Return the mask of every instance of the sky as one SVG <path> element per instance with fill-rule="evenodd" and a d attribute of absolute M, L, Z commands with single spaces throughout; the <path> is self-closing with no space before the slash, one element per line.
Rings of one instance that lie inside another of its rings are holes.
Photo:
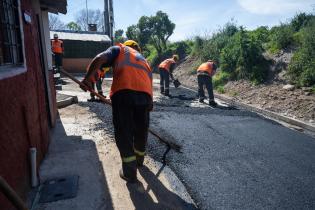
<path fill-rule="evenodd" d="M 217 30 L 229 21 L 233 20 L 237 25 L 241 25 L 248 29 L 254 29 L 259 26 L 267 26 L 271 27 L 287 21 L 299 12 L 315 13 L 315 0 L 215 0 L 126 0 L 113 0 L 114 8 L 115 30 L 120 29 L 126 30 L 127 27 L 138 22 L 139 18 L 144 15 L 149 16 L 153 15 L 160 10 L 167 13 L 171 21 L 176 24 L 174 32 L 170 39 L 172 41 L 177 41 L 191 38 L 196 35 L 209 35 Z M 77 12 L 86 7 L 86 0 L 68 0 L 68 13 L 65 15 L 59 15 L 62 21 L 66 23 L 74 20 Z M 97 9 L 104 10 L 104 0 L 88 0 L 88 9 Z"/>

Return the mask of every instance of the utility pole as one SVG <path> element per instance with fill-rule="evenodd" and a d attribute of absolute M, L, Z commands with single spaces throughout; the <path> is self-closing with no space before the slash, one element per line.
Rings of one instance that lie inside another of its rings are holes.
<path fill-rule="evenodd" d="M 87 0 L 86 1 L 86 8 L 87 22 L 87 28 L 89 23 L 88 18 L 88 7 Z"/>
<path fill-rule="evenodd" d="M 104 20 L 105 34 L 109 36 L 110 38 L 109 25 L 109 4 L 108 0 L 104 0 Z"/>
<path fill-rule="evenodd" d="M 108 35 L 111 40 L 112 42 L 113 40 L 113 28 L 114 24 L 113 7 L 113 0 L 104 0 L 104 20 L 105 30 L 105 34 Z"/>
<path fill-rule="evenodd" d="M 110 37 L 113 42 L 113 38 L 114 32 L 113 33 L 114 26 L 114 17 L 113 4 L 113 0 L 109 0 L 109 19 L 110 33 Z"/>

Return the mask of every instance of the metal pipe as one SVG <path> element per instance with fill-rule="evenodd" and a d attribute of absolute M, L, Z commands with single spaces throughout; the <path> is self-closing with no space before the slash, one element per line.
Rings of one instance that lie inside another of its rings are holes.
<path fill-rule="evenodd" d="M 32 147 L 31 149 L 30 147 L 30 154 L 31 170 L 31 185 L 33 188 L 38 186 L 37 171 L 37 152 L 36 148 Z"/>
<path fill-rule="evenodd" d="M 21 210 L 28 210 L 27 206 L 25 204 L 15 191 L 11 188 L 7 182 L 0 176 L 0 190 L 8 199 L 15 207 L 16 209 Z"/>

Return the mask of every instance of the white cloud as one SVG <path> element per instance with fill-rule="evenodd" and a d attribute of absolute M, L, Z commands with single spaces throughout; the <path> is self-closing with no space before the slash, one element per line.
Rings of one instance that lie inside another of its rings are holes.
<path fill-rule="evenodd" d="M 250 12 L 256 14 L 271 15 L 284 14 L 301 11 L 310 11 L 315 2 L 314 0 L 238 0 L 238 4 L 239 3 L 241 7 Z"/>

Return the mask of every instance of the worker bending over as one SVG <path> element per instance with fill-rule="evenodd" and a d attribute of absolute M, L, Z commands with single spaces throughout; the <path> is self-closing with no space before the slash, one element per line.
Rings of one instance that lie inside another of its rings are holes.
<path fill-rule="evenodd" d="M 214 99 L 213 89 L 212 84 L 212 77 L 216 72 L 217 67 L 214 61 L 210 60 L 208 60 L 208 61 L 200 65 L 197 70 L 198 91 L 199 98 L 199 102 L 203 103 L 205 98 L 204 87 L 205 86 L 208 92 L 209 98 L 209 105 L 212 106 L 216 106 L 217 104 Z"/>
<path fill-rule="evenodd" d="M 102 67 L 95 73 L 99 74 L 97 76 L 97 78 L 99 78 L 96 82 L 96 83 L 92 85 L 92 88 L 94 91 L 96 86 L 96 90 L 100 95 L 104 96 L 103 94 L 102 85 L 104 78 L 105 80 L 105 74 L 111 69 L 108 67 Z M 95 95 L 95 94 L 91 92 L 90 95 L 91 98 L 87 100 L 90 102 L 98 101 L 100 100 L 96 100 Z"/>
<path fill-rule="evenodd" d="M 120 177 L 128 182 L 137 182 L 137 167 L 143 166 L 146 144 L 148 135 L 149 119 L 149 113 L 152 109 L 153 104 L 152 79 L 152 71 L 147 61 L 140 52 L 141 52 L 139 45 L 134 40 L 128 40 L 123 44 L 119 44 L 109 48 L 104 52 L 96 56 L 90 64 L 86 75 L 82 82 L 90 88 L 92 83 L 96 83 L 95 72 L 102 66 L 112 67 L 113 71 L 113 81 L 110 93 L 110 98 L 112 103 L 113 121 L 116 144 L 119 150 L 122 161 L 122 168 L 120 171 Z M 87 87 L 80 87 L 85 90 Z"/>
<path fill-rule="evenodd" d="M 173 75 L 172 73 L 176 66 L 176 64 L 179 59 L 178 55 L 173 55 L 172 58 L 167 59 L 162 62 L 159 66 L 160 78 L 160 90 L 161 94 L 165 94 L 165 96 L 170 96 L 169 91 L 169 78 L 171 77 L 172 80 L 174 80 Z"/>

